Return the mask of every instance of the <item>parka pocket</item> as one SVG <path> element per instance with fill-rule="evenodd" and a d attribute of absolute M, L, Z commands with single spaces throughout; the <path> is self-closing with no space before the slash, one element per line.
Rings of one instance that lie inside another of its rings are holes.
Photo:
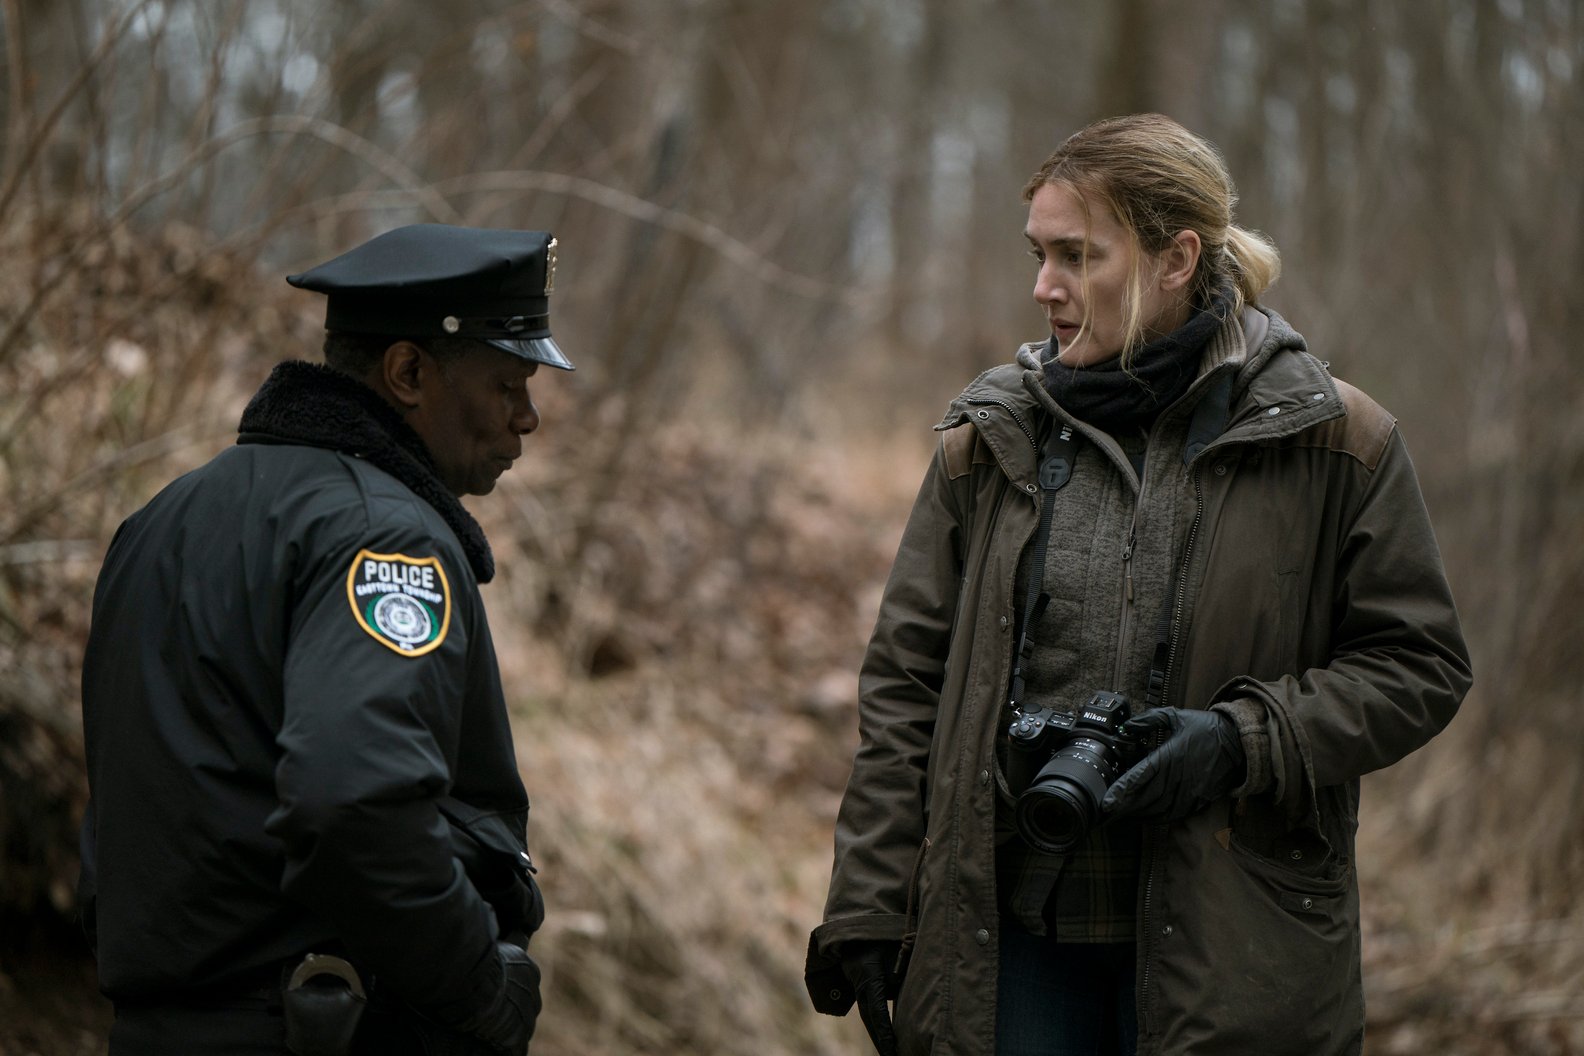
<path fill-rule="evenodd" d="M 1326 920 L 1341 919 L 1344 900 L 1350 888 L 1350 859 L 1344 854 L 1339 854 L 1331 841 L 1316 829 L 1306 825 L 1286 826 L 1276 805 L 1264 797 L 1243 801 L 1234 813 L 1225 846 L 1240 870 L 1258 883 L 1258 889 L 1267 892 L 1275 907 L 1309 926 L 1323 928 Z"/>
<path fill-rule="evenodd" d="M 1304 851 L 1295 848 L 1288 851 L 1286 861 L 1267 857 L 1245 845 L 1234 834 L 1228 848 L 1238 866 L 1258 883 L 1275 906 L 1326 937 L 1334 937 L 1332 926 L 1342 921 L 1344 904 L 1349 888 L 1349 869 L 1344 860 L 1329 855 L 1312 868 L 1302 868 Z"/>
<path fill-rule="evenodd" d="M 1291 825 L 1284 819 L 1281 809 L 1268 797 L 1255 797 L 1238 802 L 1231 819 L 1228 839 L 1221 842 L 1230 850 L 1236 849 L 1250 860 L 1253 869 L 1279 886 L 1292 886 L 1312 894 L 1316 883 L 1325 889 L 1346 881 L 1350 868 L 1351 841 L 1341 833 L 1326 833 L 1316 824 Z"/>
<path fill-rule="evenodd" d="M 495 912 L 501 937 L 518 933 L 526 940 L 543 923 L 544 911 L 543 899 L 532 873 L 536 871 L 529 853 L 518 832 L 526 823 L 525 812 L 485 810 L 451 797 L 439 800 L 439 809 L 449 826 L 453 856 L 460 862 L 472 885 Z"/>
<path fill-rule="evenodd" d="M 1158 987 L 1150 997 L 1164 1051 L 1197 1050 L 1205 1024 L 1214 1024 L 1215 1051 L 1292 1056 L 1348 1051 L 1348 1042 L 1363 1026 L 1357 907 L 1351 870 L 1336 856 L 1317 860 L 1270 857 L 1225 831 L 1212 835 L 1201 830 L 1192 868 L 1168 884 L 1161 900 L 1164 921 L 1151 946 Z"/>

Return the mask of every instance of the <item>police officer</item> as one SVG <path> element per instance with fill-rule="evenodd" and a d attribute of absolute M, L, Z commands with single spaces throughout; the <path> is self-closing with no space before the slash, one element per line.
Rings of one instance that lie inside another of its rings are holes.
<path fill-rule="evenodd" d="M 524 950 L 543 913 L 526 844 L 527 807 L 480 588 L 495 572 L 487 539 L 457 497 L 489 493 L 540 421 L 527 384 L 540 366 L 572 370 L 547 327 L 557 242 L 546 233 L 416 224 L 389 232 L 288 282 L 328 295 L 326 364 L 280 363 L 243 412 L 237 444 L 168 486 L 117 530 L 97 584 L 83 676 L 83 713 L 91 798 L 82 831 L 81 903 L 105 994 L 115 1003 L 111 1053 L 525 1053 L 540 1005 L 538 970 Z"/>

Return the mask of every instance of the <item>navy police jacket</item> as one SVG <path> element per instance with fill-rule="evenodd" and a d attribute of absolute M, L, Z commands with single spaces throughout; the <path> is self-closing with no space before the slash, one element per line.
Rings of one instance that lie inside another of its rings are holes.
<path fill-rule="evenodd" d="M 306 952 L 340 952 L 390 991 L 442 1023 L 463 1023 L 487 1004 L 502 983 L 495 939 L 532 932 L 542 915 L 525 843 L 528 803 L 518 772 L 498 670 L 478 584 L 494 574 L 490 552 L 476 523 L 434 477 L 421 440 L 370 389 L 325 368 L 291 362 L 279 366 L 244 413 L 240 443 L 168 486 L 117 530 L 97 583 L 83 678 L 83 712 L 91 801 L 83 826 L 80 902 L 97 950 L 102 990 L 114 1000 L 174 1000 L 269 979 Z"/>

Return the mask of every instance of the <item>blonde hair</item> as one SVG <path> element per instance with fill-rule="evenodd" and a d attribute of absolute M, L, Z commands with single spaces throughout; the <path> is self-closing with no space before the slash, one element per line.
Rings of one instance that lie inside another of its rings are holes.
<path fill-rule="evenodd" d="M 1071 135 L 1045 162 L 1024 187 L 1023 200 L 1029 202 L 1040 188 L 1051 183 L 1068 186 L 1087 204 L 1090 197 L 1106 206 L 1132 238 L 1130 270 L 1124 301 L 1124 367 L 1143 338 L 1141 250 L 1154 255 L 1164 251 L 1182 230 L 1196 231 L 1202 246 L 1196 272 L 1184 293 L 1191 302 L 1203 304 L 1222 286 L 1231 286 L 1233 315 L 1254 301 L 1280 276 L 1280 256 L 1274 244 L 1263 234 L 1238 227 L 1232 222 L 1237 193 L 1221 156 L 1213 145 L 1162 114 L 1140 114 L 1101 120 Z"/>

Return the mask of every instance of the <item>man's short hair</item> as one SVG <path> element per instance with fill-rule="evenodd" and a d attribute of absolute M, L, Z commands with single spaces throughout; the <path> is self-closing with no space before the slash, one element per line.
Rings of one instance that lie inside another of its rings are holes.
<path fill-rule="evenodd" d="M 360 378 L 366 377 L 377 368 L 387 348 L 404 338 L 387 335 L 354 333 L 342 331 L 328 331 L 323 346 L 324 361 L 329 366 L 345 374 Z M 407 339 L 425 349 L 444 367 L 458 360 L 470 350 L 481 347 L 481 343 L 471 338 L 443 337 L 428 337 L 420 339 Z"/>

